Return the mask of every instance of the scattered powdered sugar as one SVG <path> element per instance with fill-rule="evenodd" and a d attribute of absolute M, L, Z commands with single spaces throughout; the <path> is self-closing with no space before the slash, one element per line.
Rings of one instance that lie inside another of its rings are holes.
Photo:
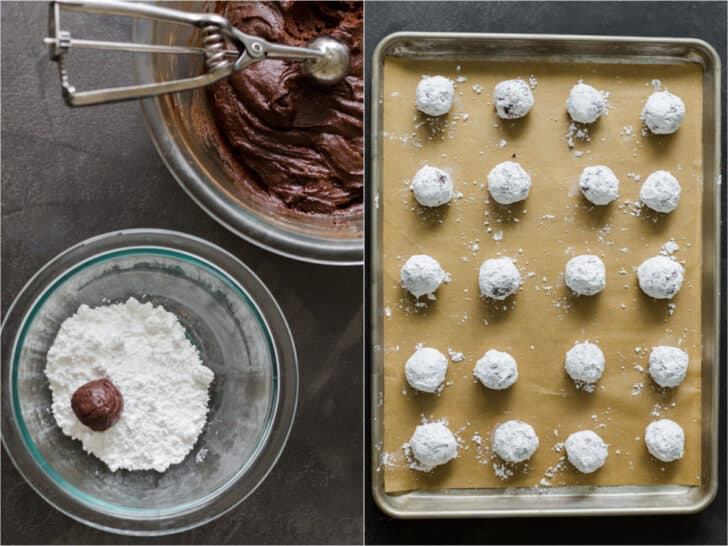
<path fill-rule="evenodd" d="M 580 140 L 583 142 L 587 142 L 591 140 L 589 133 L 588 128 L 579 126 L 572 121 L 568 127 L 566 136 L 568 148 L 575 148 L 575 143 L 574 139 Z"/>
<path fill-rule="evenodd" d="M 505 464 L 494 461 L 492 465 L 496 476 L 497 477 L 502 480 L 506 480 L 513 475 L 513 471 Z"/>
<path fill-rule="evenodd" d="M 199 464 L 200 463 L 204 462 L 206 458 L 208 453 L 208 449 L 206 448 L 201 448 L 197 453 L 195 458 L 195 462 Z"/>
<path fill-rule="evenodd" d="M 676 240 L 672 239 L 665 243 L 659 253 L 666 256 L 672 255 L 680 249 L 679 245 L 674 241 Z"/>
<path fill-rule="evenodd" d="M 56 338 L 48 353 L 45 373 L 49 381 L 53 399 L 52 410 L 57 423 L 65 434 L 81 442 L 85 450 L 105 462 L 112 471 L 120 469 L 165 471 L 170 465 L 180 463 L 192 449 L 206 422 L 209 396 L 208 389 L 214 377 L 213 372 L 202 364 L 198 350 L 187 338 L 185 330 L 175 315 L 160 307 L 131 298 L 124 303 L 91 308 L 82 304 L 74 315 L 63 322 Z M 83 425 L 72 410 L 70 399 L 76 390 L 87 382 L 102 378 L 108 379 L 118 388 L 124 398 L 124 408 L 117 423 L 103 432 L 96 432 Z"/>
<path fill-rule="evenodd" d="M 460 362 L 464 360 L 464 354 L 461 352 L 456 351 L 451 348 L 448 348 L 448 352 L 451 360 L 453 362 Z"/>

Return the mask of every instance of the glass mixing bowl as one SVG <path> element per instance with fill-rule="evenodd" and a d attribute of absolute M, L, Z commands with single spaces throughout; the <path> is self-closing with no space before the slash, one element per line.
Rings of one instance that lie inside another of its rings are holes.
<path fill-rule="evenodd" d="M 201 89 L 142 100 L 142 109 L 153 141 L 164 162 L 176 180 L 194 201 L 212 217 L 234 233 L 252 243 L 284 256 L 309 262 L 336 265 L 355 265 L 363 262 L 363 213 L 349 218 L 332 219 L 310 215 L 286 215 L 252 199 L 226 173 L 223 159 L 197 129 L 193 120 L 195 116 L 204 115 L 208 108 L 206 90 Z M 135 69 L 138 81 L 145 83 L 184 78 L 199 74 L 203 69 L 201 57 L 168 54 L 146 55 L 135 55 Z M 133 26 L 134 42 L 173 45 L 189 45 L 195 43 L 194 28 L 184 25 L 136 19 Z M 165 2 L 163 6 L 187 11 L 202 12 L 209 10 L 210 2 Z"/>
<path fill-rule="evenodd" d="M 106 234 L 77 244 L 49 262 L 28 282 L 7 313 L 2 328 L 2 441 L 19 472 L 44 499 L 67 515 L 89 525 L 113 532 L 140 535 L 166 534 L 192 528 L 216 518 L 245 499 L 265 478 L 281 454 L 293 422 L 298 393 L 298 370 L 294 344 L 284 316 L 269 291 L 251 271 L 231 254 L 198 238 L 165 230 L 130 230 Z M 102 461 L 84 452 L 80 443 L 62 434 L 51 411 L 51 394 L 44 372 L 46 356 L 62 322 L 84 304 L 91 306 L 124 301 L 130 297 L 160 305 L 177 315 L 206 365 L 216 373 L 210 389 L 209 418 L 193 450 L 183 462 L 160 474 L 154 471 L 110 471 Z"/>

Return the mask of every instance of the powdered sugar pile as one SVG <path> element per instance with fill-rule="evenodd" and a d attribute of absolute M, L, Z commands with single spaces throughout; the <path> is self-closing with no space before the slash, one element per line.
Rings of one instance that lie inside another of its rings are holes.
<path fill-rule="evenodd" d="M 113 472 L 119 469 L 165 471 L 170 465 L 180 463 L 192 449 L 206 422 L 209 396 L 208 389 L 214 377 L 213 372 L 202 364 L 198 351 L 186 337 L 184 329 L 175 315 L 160 307 L 131 298 L 126 303 L 91 308 L 85 305 L 80 306 L 76 314 L 64 321 L 53 344 L 48 352 L 45 372 L 52 392 L 52 411 L 59 426 L 65 434 L 82 442 L 84 450 L 105 462 Z M 71 408 L 71 398 L 76 389 L 90 380 L 106 378 L 116 385 L 124 399 L 124 408 L 117 424 L 102 432 L 95 432 L 81 423 Z"/>

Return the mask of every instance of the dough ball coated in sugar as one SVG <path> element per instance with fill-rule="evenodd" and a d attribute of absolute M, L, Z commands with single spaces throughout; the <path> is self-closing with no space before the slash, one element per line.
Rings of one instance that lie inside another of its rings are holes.
<path fill-rule="evenodd" d="M 588 342 L 575 344 L 566 354 L 565 361 L 565 369 L 567 373 L 574 381 L 587 384 L 593 384 L 601 378 L 605 368 L 605 361 L 604 354 L 598 346 Z"/>
<path fill-rule="evenodd" d="M 571 90 L 566 102 L 566 108 L 572 120 L 579 123 L 594 123 L 600 116 L 606 112 L 606 101 L 603 94 L 592 86 L 579 82 Z"/>
<path fill-rule="evenodd" d="M 637 273 L 639 285 L 643 292 L 649 296 L 658 299 L 671 299 L 678 293 L 682 285 L 684 278 L 684 268 L 677 262 L 665 256 L 655 256 L 644 261 L 638 268 Z"/>
<path fill-rule="evenodd" d="M 511 259 L 507 258 L 497 258 L 484 261 L 480 268 L 479 275 L 479 286 L 481 295 L 496 300 L 503 300 L 516 292 L 522 282 L 521 275 Z"/>
<path fill-rule="evenodd" d="M 451 109 L 454 96 L 454 86 L 451 80 L 442 76 L 423 77 L 418 84 L 416 90 L 416 106 L 419 111 L 427 115 L 435 117 L 441 116 L 448 113 Z"/>
<path fill-rule="evenodd" d="M 490 350 L 485 353 L 483 357 L 477 361 L 474 370 L 474 375 L 485 387 L 495 390 L 501 390 L 506 389 L 513 385 L 518 378 L 517 364 L 514 358 L 508 353 L 495 350 Z"/>
<path fill-rule="evenodd" d="M 659 460 L 665 462 L 671 462 L 681 459 L 684 455 L 685 445 L 685 436 L 682 427 L 674 421 L 667 419 L 663 419 L 652 422 L 646 427 L 644 436 L 646 445 L 650 454 Z"/>
<path fill-rule="evenodd" d="M 662 387 L 674 388 L 680 385 L 684 380 L 686 376 L 688 366 L 689 358 L 687 353 L 676 347 L 668 346 L 657 346 L 653 347 L 649 359 L 649 371 L 650 375 L 655 382 Z"/>
<path fill-rule="evenodd" d="M 601 437 L 592 431 L 588 430 L 573 433 L 566 439 L 565 446 L 568 460 L 576 469 L 583 473 L 591 473 L 599 469 L 605 464 L 608 454 L 608 446 L 603 441 Z"/>
<path fill-rule="evenodd" d="M 606 283 L 606 273 L 604 264 L 598 256 L 592 255 L 579 255 L 569 260 L 566 265 L 565 272 L 565 283 L 575 294 L 579 295 L 590 296 L 595 295 L 604 290 Z"/>
<path fill-rule="evenodd" d="M 524 81 L 520 79 L 504 80 L 497 84 L 494 89 L 494 104 L 498 117 L 504 119 L 516 119 L 524 117 L 528 114 L 534 103 L 534 97 L 528 84 Z"/>
<path fill-rule="evenodd" d="M 450 202 L 453 197 L 453 183 L 449 174 L 445 170 L 426 165 L 417 171 L 413 178 L 411 187 L 417 202 L 421 205 L 427 207 L 437 207 Z"/>
<path fill-rule="evenodd" d="M 405 374 L 407 381 L 411 387 L 417 390 L 428 393 L 434 393 L 438 389 L 445 379 L 448 367 L 448 360 L 441 352 L 433 348 L 424 347 L 416 350 L 407 361 L 405 365 Z"/>
<path fill-rule="evenodd" d="M 455 438 L 451 431 L 442 423 L 437 422 L 433 423 L 428 423 L 418 426 L 410 440 L 409 445 L 415 458 L 420 464 L 425 471 L 430 470 L 435 467 L 447 463 L 457 457 L 457 443 Z"/>
<path fill-rule="evenodd" d="M 580 177 L 579 186 L 581 192 L 586 199 L 595 205 L 603 206 L 612 202 L 618 198 L 619 182 L 616 176 L 612 170 L 605 166 L 591 166 L 584 169 Z"/>
<path fill-rule="evenodd" d="M 500 458 L 509 463 L 519 463 L 530 459 L 537 449 L 539 445 L 538 437 L 534 429 L 527 423 L 517 420 L 510 420 L 498 426 L 495 430 L 493 437 L 493 449 Z"/>
<path fill-rule="evenodd" d="M 685 106 L 682 100 L 677 96 L 665 90 L 663 91 L 657 91 L 648 98 L 642 111 L 641 118 L 653 134 L 671 134 L 677 131 L 683 121 L 685 114 Z"/>
<path fill-rule="evenodd" d="M 417 298 L 421 296 L 434 293 L 445 279 L 446 275 L 439 262 L 430 256 L 426 255 L 412 255 L 405 263 L 402 267 L 400 273 L 401 285 Z"/>
<path fill-rule="evenodd" d="M 678 181 L 670 172 L 661 170 L 650 174 L 644 182 L 640 190 L 640 200 L 651 209 L 657 212 L 664 213 L 669 213 L 676 209 L 679 202 L 681 191 L 681 187 Z"/>
<path fill-rule="evenodd" d="M 528 197 L 531 185 L 531 178 L 521 165 L 515 162 L 507 161 L 494 166 L 487 176 L 488 184 L 488 190 L 490 194 L 496 202 L 503 205 L 507 205 L 524 200 Z"/>

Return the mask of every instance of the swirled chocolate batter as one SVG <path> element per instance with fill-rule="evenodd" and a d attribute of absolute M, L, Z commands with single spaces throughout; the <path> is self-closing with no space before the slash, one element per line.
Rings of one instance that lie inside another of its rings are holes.
<path fill-rule="evenodd" d="M 208 88 L 212 119 L 203 119 L 201 130 L 213 141 L 234 179 L 267 203 L 281 205 L 293 212 L 326 215 L 353 215 L 361 212 L 363 187 L 363 92 L 362 49 L 363 5 L 358 2 L 217 2 L 215 10 L 244 32 L 275 42 L 302 46 L 317 36 L 328 35 L 346 44 L 350 48 L 351 62 L 349 73 L 342 82 L 328 87 L 317 84 L 304 74 L 300 63 L 286 60 L 263 60 Z"/>

